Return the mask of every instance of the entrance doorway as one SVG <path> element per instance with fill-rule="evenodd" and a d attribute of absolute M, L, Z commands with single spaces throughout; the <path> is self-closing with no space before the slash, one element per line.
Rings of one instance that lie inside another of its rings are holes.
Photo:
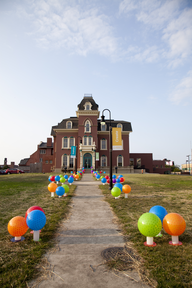
<path fill-rule="evenodd" d="M 92 165 L 92 157 L 90 153 L 86 153 L 83 157 L 83 167 L 86 169 L 90 169 Z"/>

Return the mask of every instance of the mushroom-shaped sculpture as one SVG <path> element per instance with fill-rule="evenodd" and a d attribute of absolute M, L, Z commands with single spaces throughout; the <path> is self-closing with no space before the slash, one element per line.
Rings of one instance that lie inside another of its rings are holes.
<path fill-rule="evenodd" d="M 120 178 L 120 183 L 123 183 L 125 180 L 125 178 L 123 177 Z"/>
<path fill-rule="evenodd" d="M 125 198 L 128 198 L 128 194 L 131 192 L 131 188 L 130 185 L 126 184 L 122 186 L 124 187 L 122 189 L 125 194 Z"/>
<path fill-rule="evenodd" d="M 61 183 L 65 183 L 66 180 L 65 177 L 61 176 L 63 177 L 60 177 L 60 181 Z"/>
<path fill-rule="evenodd" d="M 65 192 L 63 196 L 67 196 L 67 194 L 69 190 L 69 186 L 67 184 L 63 184 L 62 186 L 65 190 Z"/>
<path fill-rule="evenodd" d="M 144 242 L 144 245 L 147 246 L 156 246 L 156 244 L 157 243 L 153 242 L 153 237 L 157 235 L 161 230 L 162 228 L 162 224 L 160 218 L 156 215 L 152 213 L 145 213 L 141 215 L 138 221 L 138 228 L 141 234 L 144 234 L 142 235 L 146 236 L 146 242 Z"/>
<path fill-rule="evenodd" d="M 58 186 L 57 185 L 57 184 L 52 182 L 52 184 L 51 182 L 48 186 L 48 189 L 51 193 L 51 197 L 54 197 L 54 194 Z"/>
<path fill-rule="evenodd" d="M 121 183 L 117 183 L 113 186 L 116 187 L 118 187 L 121 191 L 122 192 L 123 185 Z"/>
<path fill-rule="evenodd" d="M 32 206 L 29 208 L 28 209 L 25 214 L 25 220 L 26 220 L 29 213 L 34 210 L 39 210 L 43 212 L 44 213 L 45 213 L 43 209 L 39 206 Z M 32 230 L 30 233 L 34 233 Z"/>
<path fill-rule="evenodd" d="M 184 219 L 180 214 L 176 213 L 169 213 L 164 217 L 163 222 L 163 227 L 166 232 L 170 235 L 172 236 L 172 241 L 169 242 L 170 245 L 182 245 L 182 242 L 179 241 L 179 236 L 184 232 L 186 227 L 186 223 Z"/>
<path fill-rule="evenodd" d="M 56 175 L 55 178 L 55 180 L 57 183 L 58 184 L 60 180 L 60 176 L 58 175 Z"/>
<path fill-rule="evenodd" d="M 77 173 L 75 176 L 76 181 L 77 180 L 79 179 L 79 175 Z"/>
<path fill-rule="evenodd" d="M 100 175 L 98 173 L 96 176 L 97 181 L 98 180 L 100 180 Z"/>
<path fill-rule="evenodd" d="M 34 231 L 33 236 L 33 240 L 35 241 L 39 241 L 39 230 L 43 228 L 46 223 L 46 217 L 44 213 L 42 211 L 38 210 L 32 210 L 28 215 L 26 221 L 27 225 L 30 229 Z"/>
<path fill-rule="evenodd" d="M 61 187 L 57 187 L 56 192 L 56 193 L 59 197 L 59 198 L 63 196 L 65 192 L 65 191 L 64 187 L 60 186 Z"/>
<path fill-rule="evenodd" d="M 67 180 L 68 179 L 68 175 L 64 175 L 65 180 Z"/>
<path fill-rule="evenodd" d="M 68 183 L 71 185 L 73 183 L 74 179 L 71 175 L 68 179 Z"/>
<path fill-rule="evenodd" d="M 101 181 L 103 184 L 104 185 L 105 185 L 107 180 L 105 180 L 107 179 L 103 177 L 101 180 Z"/>
<path fill-rule="evenodd" d="M 8 232 L 15 237 L 11 239 L 12 242 L 16 242 L 24 240 L 25 238 L 21 236 L 23 235 L 27 232 L 28 228 L 25 218 L 21 216 L 16 216 L 11 219 L 8 224 Z"/>
<path fill-rule="evenodd" d="M 163 220 L 166 215 L 167 215 L 167 211 L 163 206 L 157 205 L 155 206 L 153 206 L 149 211 L 149 212 L 154 214 L 158 216 L 160 219 L 163 225 Z M 157 236 L 156 234 L 156 237 L 162 237 L 161 230 L 160 232 Z"/>
<path fill-rule="evenodd" d="M 51 176 L 50 178 L 51 182 L 54 182 L 55 180 L 55 176 Z"/>
<path fill-rule="evenodd" d="M 113 196 L 116 198 L 114 199 L 118 199 L 120 197 L 121 193 L 121 189 L 117 187 L 113 187 L 111 190 L 112 197 Z"/>

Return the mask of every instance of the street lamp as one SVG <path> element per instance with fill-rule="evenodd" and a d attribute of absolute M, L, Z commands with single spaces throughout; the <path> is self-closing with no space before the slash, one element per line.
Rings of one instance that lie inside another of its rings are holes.
<path fill-rule="evenodd" d="M 79 150 L 78 147 L 79 149 L 78 144 L 78 138 L 80 138 L 81 139 L 79 143 L 81 144 L 82 143 L 82 139 L 81 136 L 78 136 L 77 139 L 77 149 L 76 162 L 76 173 L 77 171 L 77 162 L 78 150 Z"/>
<path fill-rule="evenodd" d="M 108 109 L 104 109 L 102 112 L 101 121 L 101 125 L 105 125 L 105 117 L 103 113 L 103 112 L 107 110 L 109 113 L 110 120 L 109 127 L 109 158 L 110 174 L 110 181 L 109 185 L 110 183 L 109 187 L 110 191 L 113 187 L 112 178 L 112 133 L 111 118 L 111 111 Z"/>

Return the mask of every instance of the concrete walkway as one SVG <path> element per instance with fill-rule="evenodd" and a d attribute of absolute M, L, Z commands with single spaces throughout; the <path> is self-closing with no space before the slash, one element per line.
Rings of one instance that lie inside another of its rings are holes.
<path fill-rule="evenodd" d="M 150 287 L 142 283 L 136 271 L 127 271 L 126 274 L 120 273 L 116 274 L 106 266 L 105 261 L 101 254 L 104 249 L 111 247 L 123 247 L 125 243 L 118 226 L 115 222 L 115 218 L 108 203 L 104 201 L 103 196 L 98 186 L 101 182 L 93 179 L 91 174 L 84 174 L 81 181 L 75 181 L 73 182 L 77 187 L 73 198 L 71 212 L 68 220 L 64 221 L 58 233 L 56 240 L 57 243 L 55 248 L 44 256 L 47 261 L 46 274 L 42 272 L 42 276 L 28 283 L 28 287 L 53 288 L 51 287 L 78 288 L 90 288 L 105 287 L 115 288 L 119 287 L 124 288 L 130 288 Z"/>

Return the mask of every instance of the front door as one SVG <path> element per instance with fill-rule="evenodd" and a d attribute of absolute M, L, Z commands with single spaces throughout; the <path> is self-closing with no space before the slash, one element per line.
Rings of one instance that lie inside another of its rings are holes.
<path fill-rule="evenodd" d="M 86 153 L 83 158 L 83 167 L 86 169 L 90 169 L 92 165 L 92 157 L 90 153 Z"/>

